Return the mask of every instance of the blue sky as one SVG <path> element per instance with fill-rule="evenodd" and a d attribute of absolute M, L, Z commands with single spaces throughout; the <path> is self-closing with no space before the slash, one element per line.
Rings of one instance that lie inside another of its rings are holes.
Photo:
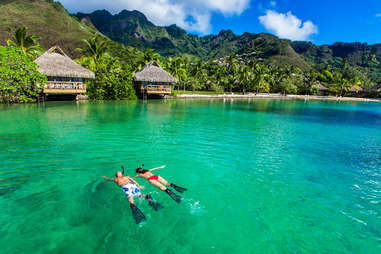
<path fill-rule="evenodd" d="M 252 1 L 251 6 L 239 16 L 224 17 L 223 15 L 215 13 L 212 17 L 211 21 L 213 28 L 213 33 L 218 33 L 219 30 L 229 28 L 236 33 L 240 34 L 246 31 L 255 33 L 267 31 L 264 27 L 258 20 L 258 16 L 264 15 L 267 9 L 271 9 L 275 10 L 279 13 L 286 13 L 290 11 L 302 21 L 311 20 L 318 28 L 318 33 L 310 36 L 310 38 L 314 43 L 321 44 L 330 44 L 339 41 L 348 42 L 352 42 L 356 41 L 372 43 L 381 43 L 381 0 L 350 0 L 346 1 L 340 0 L 312 0 L 308 1 L 302 0 L 278 0 L 275 7 L 270 6 L 269 1 Z"/>
<path fill-rule="evenodd" d="M 216 34 L 223 29 L 230 29 L 237 34 L 245 32 L 270 32 L 280 37 L 295 40 L 309 40 L 317 44 L 330 44 L 338 41 L 349 42 L 359 41 L 372 44 L 381 42 L 381 0 L 299 0 L 174 0 L 115 0 L 111 1 L 99 0 L 61 0 L 62 4 L 71 12 L 88 12 L 98 9 L 106 9 L 115 14 L 124 9 L 141 11 L 156 25 L 167 25 L 175 23 L 189 32 L 203 35 L 211 33 Z"/>

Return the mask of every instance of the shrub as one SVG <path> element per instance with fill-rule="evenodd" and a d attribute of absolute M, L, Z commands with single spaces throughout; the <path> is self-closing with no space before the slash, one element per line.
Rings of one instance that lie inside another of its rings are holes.
<path fill-rule="evenodd" d="M 29 56 L 25 54 L 22 50 L 16 47 L 4 47 L 0 46 L 0 102 L 11 103 L 17 103 L 34 102 L 42 92 L 44 85 L 46 84 L 47 78 L 38 72 L 38 67 Z"/>

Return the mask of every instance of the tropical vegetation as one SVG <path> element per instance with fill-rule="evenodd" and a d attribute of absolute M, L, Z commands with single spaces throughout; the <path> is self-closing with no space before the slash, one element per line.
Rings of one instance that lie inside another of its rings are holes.
<path fill-rule="evenodd" d="M 33 57 L 33 56 L 37 56 L 39 54 L 43 51 L 43 46 L 42 48 L 38 41 L 40 37 L 34 34 L 28 34 L 28 32 L 29 28 L 25 27 L 21 27 L 14 30 L 16 31 L 11 32 L 11 37 L 7 39 L 7 45 L 10 46 L 14 46 L 20 48 L 24 53 L 29 55 Z"/>
<path fill-rule="evenodd" d="M 334 71 L 340 71 L 345 61 L 359 69 L 364 73 L 374 82 L 381 80 L 381 48 L 380 44 L 369 45 L 365 43 L 335 43 L 331 45 L 316 45 L 310 42 L 283 40 L 271 34 L 263 33 L 256 34 L 252 33 L 235 34 L 230 30 L 223 30 L 215 35 L 198 36 L 188 33 L 177 25 L 165 26 L 155 26 L 142 12 L 124 10 L 117 14 L 112 15 L 107 10 L 99 10 L 89 14 L 79 13 L 74 15 L 80 20 L 90 24 L 114 41 L 141 49 L 152 48 L 164 58 L 187 55 L 199 58 L 204 61 L 225 57 L 233 53 L 238 55 L 247 54 L 255 54 L 257 58 L 262 58 L 266 64 L 290 65 L 300 68 L 305 71 L 313 69 L 320 72 L 326 69 L 328 64 Z"/>
<path fill-rule="evenodd" d="M 165 62 L 164 67 L 180 81 L 176 89 L 199 91 L 204 90 L 222 92 L 236 92 L 245 93 L 249 92 L 258 93 L 271 93 L 315 95 L 319 93 L 319 85 L 323 86 L 328 88 L 327 94 L 341 96 L 353 94 L 349 91 L 354 89 L 354 93 L 358 92 L 362 89 L 369 90 L 375 85 L 367 76 L 359 70 L 349 65 L 343 66 L 341 72 L 329 66 L 322 71 L 312 70 L 305 71 L 300 68 L 289 65 L 281 66 L 274 64 L 265 63 L 254 57 L 244 59 L 240 56 L 232 53 L 229 57 L 216 60 L 203 61 L 199 60 L 194 63 L 185 57 L 180 57 L 170 58 Z"/>
<path fill-rule="evenodd" d="M 362 68 L 350 64 L 348 59 L 343 60 L 341 66 L 332 66 L 327 64 L 320 69 L 314 68 L 304 69 L 290 64 L 265 61 L 262 57 L 263 53 L 258 50 L 258 43 L 251 43 L 251 49 L 256 51 L 239 54 L 231 54 L 225 57 L 206 60 L 190 55 L 186 55 L 171 57 L 163 57 L 153 49 L 148 48 L 143 51 L 133 47 L 116 44 L 100 33 L 96 32 L 89 38 L 83 41 L 82 47 L 76 49 L 83 56 L 75 61 L 96 74 L 96 78 L 87 81 L 87 94 L 91 100 L 107 100 L 136 99 L 133 83 L 133 74 L 150 61 L 156 61 L 166 70 L 179 80 L 173 90 L 178 91 L 213 91 L 217 93 L 230 93 L 234 92 L 245 93 L 271 93 L 312 95 L 320 93 L 319 87 L 326 87 L 325 94 L 340 96 L 357 94 L 362 90 L 370 91 L 376 84 Z M 32 60 L 40 54 L 42 48 L 39 43 L 37 35 L 28 32 L 27 28 L 21 27 L 14 30 L 7 40 L 8 47 L 1 47 L 0 61 L 2 70 L 0 78 L 1 101 L 10 102 L 24 102 L 35 101 L 38 97 L 45 82 L 46 78 L 37 72 L 37 67 Z M 379 96 L 379 93 L 365 93 L 365 96 Z"/>
<path fill-rule="evenodd" d="M 32 58 L 24 52 L 21 48 L 14 46 L 10 46 L 6 47 L 0 46 L 0 102 L 7 103 L 16 103 L 35 102 L 39 97 L 46 82 L 47 78 L 38 72 L 38 66 L 34 63 Z"/>
<path fill-rule="evenodd" d="M 109 45 L 108 41 L 99 34 L 96 34 L 87 40 L 84 40 L 85 48 L 83 49 L 79 49 L 85 56 L 76 61 L 81 65 L 95 73 L 95 79 L 87 80 L 87 93 L 90 99 L 97 100 L 108 100 L 131 99 L 135 99 L 136 97 L 133 85 L 133 74 L 134 68 L 125 63 L 121 63 L 118 58 L 110 56 L 107 52 Z"/>

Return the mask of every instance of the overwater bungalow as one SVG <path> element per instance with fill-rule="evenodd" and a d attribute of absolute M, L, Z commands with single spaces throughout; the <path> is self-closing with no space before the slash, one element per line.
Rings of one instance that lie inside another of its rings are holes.
<path fill-rule="evenodd" d="M 86 79 L 95 79 L 95 74 L 91 71 L 74 62 L 71 58 L 66 55 L 60 47 L 54 46 L 47 51 L 42 55 L 34 61 L 39 67 L 38 70 L 40 73 L 47 76 L 48 80 L 47 84 L 43 90 L 45 97 L 51 95 L 72 95 L 77 96 L 86 93 L 86 87 L 85 83 Z"/>
<path fill-rule="evenodd" d="M 148 63 L 140 70 L 134 74 L 135 86 L 138 93 L 144 96 L 151 95 L 156 95 L 163 96 L 171 93 L 171 85 L 178 82 L 177 78 L 173 76 L 160 67 L 156 60 Z"/>

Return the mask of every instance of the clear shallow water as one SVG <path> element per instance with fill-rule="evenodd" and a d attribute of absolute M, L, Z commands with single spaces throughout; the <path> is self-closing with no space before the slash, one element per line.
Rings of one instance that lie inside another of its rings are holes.
<path fill-rule="evenodd" d="M 26 105 L 0 106 L 0 253 L 237 253 L 381 253 L 381 104 L 332 102 L 263 100 L 168 101 L 84 103 L 47 103 L 43 105 Z M 143 180 L 138 180 L 153 197 L 166 207 L 156 213 L 142 200 L 136 202 L 147 217 L 147 221 L 139 227 L 134 223 L 127 200 L 117 185 L 102 180 L 103 174 L 111 177 L 122 164 L 129 168 L 128 174 L 141 163 L 153 167 L 165 164 L 166 168 L 157 171 L 166 179 L 190 190 L 183 194 L 184 201 L 179 205 Z"/>

